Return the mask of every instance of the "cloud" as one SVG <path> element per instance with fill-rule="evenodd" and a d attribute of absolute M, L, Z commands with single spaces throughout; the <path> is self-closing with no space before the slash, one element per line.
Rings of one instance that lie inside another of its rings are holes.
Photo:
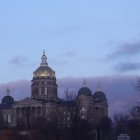
<path fill-rule="evenodd" d="M 135 89 L 133 85 L 133 84 L 136 80 L 136 76 L 132 75 L 133 76 L 117 76 L 113 76 L 92 77 L 86 77 L 87 85 L 91 90 L 93 93 L 97 90 L 97 86 L 98 82 L 100 82 L 102 91 L 106 94 L 108 100 L 109 108 L 109 114 L 111 117 L 114 113 L 128 111 L 140 98 L 138 93 Z M 12 97 L 13 95 L 16 100 L 18 100 L 26 97 L 30 97 L 31 95 L 31 82 L 27 80 L 19 80 L 21 81 L 17 81 L 4 84 L 0 84 L 0 97 L 2 98 L 6 93 L 7 86 L 10 89 Z M 83 79 L 85 78 L 81 77 L 77 78 L 71 77 L 66 77 L 57 80 L 58 88 L 58 94 L 60 98 L 63 98 L 64 96 L 64 92 L 68 87 L 68 89 L 76 92 L 77 94 L 78 92 L 78 90 L 82 87 Z"/>
<path fill-rule="evenodd" d="M 56 60 L 53 59 L 49 61 L 51 61 L 51 65 L 52 63 L 55 67 L 56 65 L 60 66 L 68 64 L 68 61 L 66 60 L 58 60 L 54 59 Z"/>
<path fill-rule="evenodd" d="M 69 51 L 62 55 L 68 57 L 72 57 L 76 56 L 76 51 L 74 49 L 73 51 Z"/>
<path fill-rule="evenodd" d="M 136 41 L 138 42 L 129 42 L 125 43 L 120 46 L 118 46 L 116 51 L 111 54 L 110 53 L 107 57 L 107 59 L 111 59 L 110 60 L 124 56 L 131 56 L 136 55 L 140 53 L 140 41 Z"/>
<path fill-rule="evenodd" d="M 17 56 L 15 57 L 8 62 L 11 64 L 13 64 L 20 67 L 20 66 L 24 66 L 28 59 L 24 56 Z"/>
<path fill-rule="evenodd" d="M 31 93 L 31 82 L 27 80 L 20 80 L 18 81 L 10 82 L 8 83 L 0 84 L 0 98 L 1 98 L 6 95 L 6 89 L 7 91 L 7 87 L 10 91 L 11 96 L 12 96 L 16 99 L 14 100 L 18 100 L 26 97 L 30 97 Z"/>
<path fill-rule="evenodd" d="M 101 83 L 101 88 L 106 95 L 108 99 L 109 109 L 109 114 L 111 117 L 114 113 L 121 112 L 127 112 L 136 102 L 140 97 L 138 99 L 138 94 L 133 85 L 136 79 L 136 76 L 117 76 L 113 75 L 115 76 L 110 76 L 94 77 L 90 77 L 86 78 L 87 84 L 87 86 L 92 90 L 93 94 L 97 89 L 98 82 Z M 66 89 L 67 88 L 76 92 L 76 94 L 81 87 L 82 87 L 82 83 L 84 78 L 78 77 L 80 78 L 76 78 L 68 77 L 67 78 L 63 78 L 58 80 L 59 90 L 59 96 L 63 97 L 64 96 L 64 92 Z"/>
<path fill-rule="evenodd" d="M 127 62 L 123 63 L 120 63 L 116 65 L 114 69 L 120 72 L 124 72 L 131 71 L 140 70 L 140 64 L 138 61 L 137 63 L 135 62 L 133 63 Z"/>
<path fill-rule="evenodd" d="M 63 58 L 61 61 L 59 58 L 59 60 L 57 59 L 53 60 L 55 59 L 50 60 L 52 64 L 56 66 L 56 65 L 60 65 L 58 66 L 62 65 L 60 66 L 68 64 L 70 62 L 71 58 L 75 57 L 76 55 L 76 51 L 74 50 L 72 51 L 68 51 L 60 55 L 60 58 Z M 64 56 L 65 58 L 64 60 Z"/>

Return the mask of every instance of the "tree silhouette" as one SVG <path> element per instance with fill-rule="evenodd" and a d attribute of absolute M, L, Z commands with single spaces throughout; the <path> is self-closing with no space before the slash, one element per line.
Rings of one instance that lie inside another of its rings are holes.
<path fill-rule="evenodd" d="M 101 119 L 99 123 L 100 136 L 102 140 L 107 140 L 111 137 L 112 127 L 112 120 L 108 117 L 105 117 L 101 118 Z"/>

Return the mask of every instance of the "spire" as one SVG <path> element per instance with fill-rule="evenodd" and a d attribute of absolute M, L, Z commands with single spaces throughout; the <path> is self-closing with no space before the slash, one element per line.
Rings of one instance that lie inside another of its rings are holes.
<path fill-rule="evenodd" d="M 87 85 L 85 77 L 84 76 L 83 86 L 85 87 Z"/>
<path fill-rule="evenodd" d="M 41 64 L 39 65 L 43 66 L 47 66 L 48 65 L 47 60 L 46 53 L 45 55 L 45 50 L 43 50 L 43 54 L 41 58 L 42 60 Z"/>
<path fill-rule="evenodd" d="M 10 96 L 10 91 L 8 87 L 6 91 L 6 96 Z"/>
<path fill-rule="evenodd" d="M 97 91 L 101 91 L 101 85 L 98 81 L 97 90 Z"/>

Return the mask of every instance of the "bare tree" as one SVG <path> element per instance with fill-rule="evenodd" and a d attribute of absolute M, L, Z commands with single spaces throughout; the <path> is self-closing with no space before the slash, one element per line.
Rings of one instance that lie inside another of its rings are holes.
<path fill-rule="evenodd" d="M 113 118 L 114 122 L 114 127 L 115 135 L 118 136 L 118 135 L 123 133 L 127 133 L 128 131 L 127 125 L 129 117 L 128 115 L 121 113 L 116 114 L 114 116 L 114 120 Z"/>
<path fill-rule="evenodd" d="M 68 101 L 72 101 L 75 100 L 77 95 L 75 91 L 71 90 L 70 92 L 68 88 L 64 91 L 64 100 Z"/>
<path fill-rule="evenodd" d="M 40 135 L 41 135 L 48 140 L 53 140 L 51 139 L 56 140 L 57 140 L 58 136 L 57 122 L 55 121 L 49 121 L 44 117 L 40 117 L 36 118 L 33 122 L 32 128 L 34 128 L 38 130 Z"/>
<path fill-rule="evenodd" d="M 101 117 L 99 124 L 100 136 L 102 140 L 107 140 L 111 137 L 112 129 L 112 120 L 108 117 L 103 117 L 102 119 Z"/>
<path fill-rule="evenodd" d="M 130 114 L 131 118 L 136 119 L 140 119 L 140 106 L 133 106 L 131 110 L 130 109 Z"/>
<path fill-rule="evenodd" d="M 4 122 L 1 111 L 0 112 L 0 129 L 2 129 L 4 124 Z"/>
<path fill-rule="evenodd" d="M 139 140 L 140 136 L 140 107 L 138 106 L 134 106 L 130 112 L 130 119 L 128 121 L 127 125 L 129 133 L 132 139 Z"/>

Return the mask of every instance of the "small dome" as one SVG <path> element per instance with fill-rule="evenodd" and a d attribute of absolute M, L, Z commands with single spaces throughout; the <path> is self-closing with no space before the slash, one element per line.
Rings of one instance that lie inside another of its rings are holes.
<path fill-rule="evenodd" d="M 78 92 L 78 96 L 83 95 L 88 96 L 92 96 L 92 94 L 91 90 L 87 87 L 82 87 Z"/>
<path fill-rule="evenodd" d="M 106 95 L 101 91 L 96 91 L 93 96 L 93 100 L 98 101 L 108 100 L 106 98 Z"/>
<path fill-rule="evenodd" d="M 2 100 L 2 104 L 13 104 L 14 102 L 14 101 L 13 97 L 12 97 L 8 95 L 9 96 L 5 96 Z"/>

